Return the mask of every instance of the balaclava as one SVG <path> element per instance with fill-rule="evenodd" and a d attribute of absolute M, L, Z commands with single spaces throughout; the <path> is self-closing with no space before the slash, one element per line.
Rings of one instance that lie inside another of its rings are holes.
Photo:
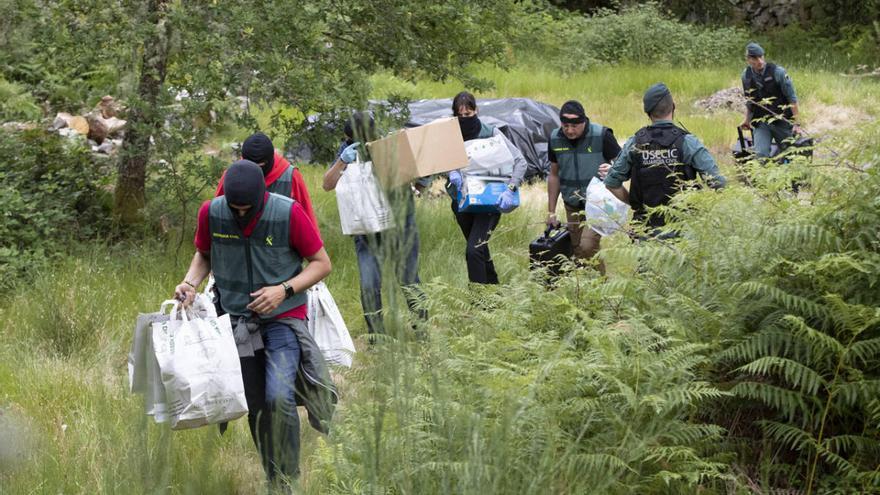
<path fill-rule="evenodd" d="M 263 163 L 262 169 L 265 176 L 268 176 L 274 165 L 274 156 L 275 150 L 272 142 L 269 137 L 260 132 L 258 132 L 248 137 L 244 142 L 242 146 L 242 158 L 253 162 L 257 164 Z"/>
<path fill-rule="evenodd" d="M 250 160 L 240 160 L 233 163 L 226 172 L 224 180 L 224 194 L 230 209 L 240 229 L 244 230 L 253 218 L 263 210 L 266 187 L 263 174 L 258 165 Z M 230 206 L 234 205 L 250 205 L 251 207 L 244 216 L 240 216 L 238 211 Z"/>

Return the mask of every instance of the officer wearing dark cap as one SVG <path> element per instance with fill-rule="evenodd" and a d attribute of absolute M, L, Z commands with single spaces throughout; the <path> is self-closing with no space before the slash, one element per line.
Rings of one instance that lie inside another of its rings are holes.
<path fill-rule="evenodd" d="M 740 127 L 753 130 L 755 152 L 758 157 L 765 158 L 770 156 L 772 141 L 776 142 L 777 146 L 783 147 L 788 139 L 801 131 L 796 121 L 799 112 L 797 96 L 790 77 L 783 68 L 773 63 L 765 62 L 763 47 L 753 42 L 746 46 L 746 59 L 749 66 L 742 73 L 742 87 L 747 100 L 745 118 Z"/>
<path fill-rule="evenodd" d="M 593 176 L 603 180 L 610 167 L 610 163 L 620 151 L 620 147 L 611 129 L 591 121 L 587 117 L 583 106 L 579 101 L 571 100 L 563 104 L 560 111 L 561 127 L 554 130 L 551 135 L 548 151 L 550 164 L 550 172 L 548 178 L 548 210 L 547 225 L 551 226 L 559 223 L 556 217 L 557 200 L 561 192 L 566 213 L 567 227 L 571 237 L 574 258 L 586 260 L 593 257 L 600 249 L 601 235 L 583 225 L 586 190 Z M 604 274 L 604 266 L 600 261 L 599 268 Z"/>
<path fill-rule="evenodd" d="M 670 90 L 664 83 L 657 83 L 648 89 L 643 97 L 644 110 L 652 122 L 649 126 L 642 128 L 626 142 L 604 181 L 607 188 L 619 199 L 631 205 L 635 221 L 643 223 L 647 226 L 652 237 L 660 235 L 659 229 L 666 223 L 662 216 L 648 213 L 648 209 L 669 203 L 673 195 L 682 188 L 685 182 L 695 179 L 698 173 L 707 177 L 712 187 L 723 187 L 726 182 L 712 156 L 703 144 L 694 135 L 672 123 L 675 106 Z M 630 192 L 623 187 L 623 182 L 631 179 Z"/>

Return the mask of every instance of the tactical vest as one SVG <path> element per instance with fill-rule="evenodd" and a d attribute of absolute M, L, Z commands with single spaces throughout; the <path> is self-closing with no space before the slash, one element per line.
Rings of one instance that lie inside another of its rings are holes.
<path fill-rule="evenodd" d="M 641 129 L 636 133 L 630 159 L 632 165 L 630 199 L 630 203 L 636 219 L 645 220 L 650 227 L 660 227 L 665 223 L 662 217 L 652 216 L 646 219 L 646 208 L 668 204 L 672 196 L 681 189 L 683 181 L 696 179 L 696 171 L 692 166 L 682 163 L 684 156 L 683 144 L 687 132 L 673 125 L 656 126 L 652 125 Z"/>
<path fill-rule="evenodd" d="M 605 129 L 602 125 L 591 122 L 584 135 L 573 144 L 564 134 L 560 128 L 555 129 L 551 135 L 550 147 L 556 155 L 560 182 L 560 188 L 563 200 L 567 205 L 579 208 L 583 206 L 585 200 L 587 187 L 593 177 L 598 177 L 599 166 L 605 161 L 603 151 L 603 141 Z"/>
<path fill-rule="evenodd" d="M 752 115 L 752 121 L 772 115 L 783 116 L 787 119 L 792 119 L 793 113 L 789 107 L 790 103 L 788 99 L 784 94 L 781 87 L 775 80 L 776 65 L 772 63 L 767 63 L 763 75 L 757 75 L 750 67 L 746 71 L 746 79 L 743 85 L 744 92 L 747 98 L 747 105 Z"/>
<path fill-rule="evenodd" d="M 224 195 L 213 199 L 209 208 L 209 227 L 211 238 L 211 263 L 223 310 L 234 316 L 244 316 L 252 314 L 246 307 L 252 300 L 250 293 L 264 287 L 276 285 L 293 277 L 302 270 L 302 257 L 290 246 L 290 217 L 293 200 L 285 196 L 270 194 L 262 213 L 251 235 L 244 238 Z M 297 293 L 293 297 L 284 299 L 276 310 L 267 315 L 260 315 L 261 319 L 267 320 L 307 303 L 306 293 Z"/>
<path fill-rule="evenodd" d="M 292 190 L 293 173 L 294 167 L 290 165 L 288 165 L 287 169 L 271 184 L 267 186 L 267 192 L 278 194 L 285 197 L 290 197 Z"/>

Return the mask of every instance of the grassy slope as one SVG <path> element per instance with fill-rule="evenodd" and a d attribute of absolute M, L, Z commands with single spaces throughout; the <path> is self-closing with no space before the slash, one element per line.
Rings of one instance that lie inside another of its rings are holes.
<path fill-rule="evenodd" d="M 136 312 L 154 311 L 184 273 L 188 255 L 174 261 L 173 252 L 151 245 L 111 249 L 98 246 L 38 277 L 0 305 L 3 338 L 0 344 L 0 439 L 14 439 L 0 442 L 0 492 L 7 494 L 30 493 L 142 493 L 169 487 L 176 493 L 253 493 L 261 475 L 244 421 L 237 421 L 230 434 L 220 440 L 211 428 L 174 434 L 169 437 L 145 422 L 136 399 L 127 394 L 125 357 Z M 526 67 L 507 72 L 484 68 L 480 73 L 496 82 L 496 89 L 480 96 L 527 96 L 558 105 L 570 97 L 582 100 L 592 118 L 615 129 L 622 140 L 646 122 L 640 110 L 642 90 L 660 79 L 670 85 L 679 102 L 679 119 L 714 150 L 723 151 L 732 139 L 733 125 L 741 119 L 735 112 L 703 116 L 691 106 L 693 101 L 736 83 L 739 67 L 727 67 L 675 70 L 656 68 L 618 67 L 563 78 L 544 68 Z M 340 233 L 334 195 L 319 190 L 321 167 L 305 167 L 305 174 L 317 208 L 326 244 L 335 264 L 328 282 L 355 336 L 364 332 L 357 287 L 357 270 L 351 241 Z M 422 239 L 421 274 L 424 281 L 439 280 L 464 286 L 463 243 L 448 208 L 448 200 L 442 196 L 418 202 L 418 220 Z M 812 120 L 823 118 L 813 111 L 820 105 L 849 105 L 877 116 L 878 85 L 869 81 L 853 81 L 829 74 L 795 69 L 791 70 L 801 96 L 804 113 Z M 526 206 L 505 217 L 491 244 L 502 280 L 510 280 L 515 273 L 526 270 L 526 245 L 541 229 L 544 193 L 539 186 L 525 193 Z M 381 97 L 391 91 L 418 97 L 449 97 L 461 88 L 455 84 L 424 83 L 414 86 L 380 75 L 375 96 Z M 612 238 L 605 242 L 626 242 Z"/>

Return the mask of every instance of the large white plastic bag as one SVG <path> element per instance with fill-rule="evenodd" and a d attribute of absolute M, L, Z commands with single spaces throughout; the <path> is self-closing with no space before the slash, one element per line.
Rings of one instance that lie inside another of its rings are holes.
<path fill-rule="evenodd" d="M 154 350 L 152 339 L 152 324 L 168 321 L 170 317 L 167 312 L 167 308 L 173 307 L 177 302 L 173 300 L 167 300 L 161 304 L 159 312 L 138 315 L 130 351 L 128 357 L 128 364 L 130 392 L 144 395 L 144 406 L 146 414 L 154 417 L 156 423 L 162 423 L 168 421 L 166 399 L 164 386 Z"/>
<path fill-rule="evenodd" d="M 509 177 L 513 174 L 514 158 L 507 145 L 503 135 L 499 134 L 489 138 L 469 140 L 465 142 L 465 150 L 470 162 L 464 172 L 471 175 L 485 175 Z"/>
<path fill-rule="evenodd" d="M 355 348 L 346 325 L 338 308 L 329 290 L 323 282 L 319 282 L 308 290 L 308 328 L 328 364 L 351 367 Z"/>
<path fill-rule="evenodd" d="M 629 205 L 621 201 L 610 192 L 602 181 L 594 176 L 587 188 L 585 207 L 585 216 L 586 222 L 592 230 L 603 236 L 607 236 L 622 228 L 628 221 Z"/>
<path fill-rule="evenodd" d="M 185 429 L 234 420 L 248 413 L 238 354 L 228 314 L 218 317 L 190 317 L 175 304 L 169 321 L 152 323 L 152 335 L 156 358 L 160 369 L 167 399 L 168 413 L 172 429 Z"/>
<path fill-rule="evenodd" d="M 357 160 L 348 165 L 338 181 L 335 189 L 342 231 L 346 235 L 359 235 L 380 232 L 393 226 L 393 213 L 388 201 L 380 187 L 378 182 L 372 171 L 372 162 L 361 162 Z"/>

